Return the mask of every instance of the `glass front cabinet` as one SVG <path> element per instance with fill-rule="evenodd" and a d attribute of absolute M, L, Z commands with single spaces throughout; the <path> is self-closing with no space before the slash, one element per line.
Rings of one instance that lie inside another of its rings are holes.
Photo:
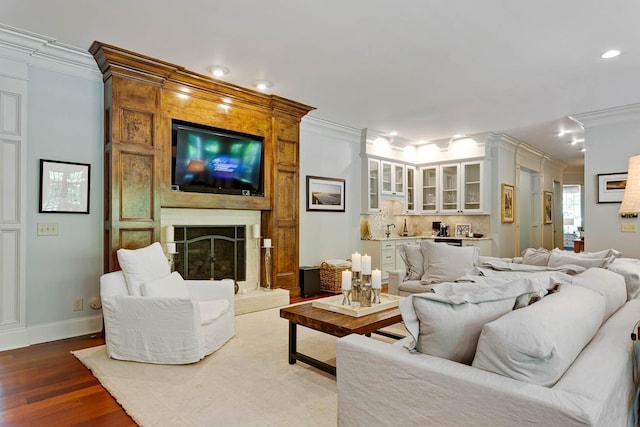
<path fill-rule="evenodd" d="M 404 188 L 405 180 L 404 176 L 405 172 L 405 167 L 403 164 L 399 164 L 386 161 L 380 161 L 381 173 L 381 194 L 400 196 L 404 195 Z"/>
<path fill-rule="evenodd" d="M 441 189 L 440 193 L 441 201 L 441 213 L 481 213 L 486 206 L 482 205 L 483 196 L 482 175 L 483 165 L 482 161 L 440 165 L 440 175 Z"/>
<path fill-rule="evenodd" d="M 380 212 L 380 161 L 376 159 L 367 159 L 367 183 L 365 191 L 366 191 L 366 202 L 364 208 L 365 212 Z"/>
<path fill-rule="evenodd" d="M 405 205 L 405 209 L 406 213 L 416 213 L 416 168 L 412 166 L 406 166 L 406 182 Z"/>
<path fill-rule="evenodd" d="M 439 166 L 428 166 L 420 169 L 421 179 L 421 185 L 422 189 L 421 194 L 421 213 L 437 213 L 438 207 L 438 178 Z"/>

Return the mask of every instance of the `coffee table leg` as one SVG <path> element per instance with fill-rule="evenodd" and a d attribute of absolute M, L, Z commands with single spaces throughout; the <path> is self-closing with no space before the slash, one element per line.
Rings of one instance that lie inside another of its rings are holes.
<path fill-rule="evenodd" d="M 297 345 L 296 347 L 297 339 L 297 325 L 294 321 L 289 321 L 289 354 L 288 356 L 289 364 L 296 364 L 296 357 L 295 357 L 297 350 Z"/>

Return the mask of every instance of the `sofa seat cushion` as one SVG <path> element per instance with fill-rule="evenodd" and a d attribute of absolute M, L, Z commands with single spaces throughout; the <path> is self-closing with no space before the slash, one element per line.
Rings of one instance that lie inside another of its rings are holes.
<path fill-rule="evenodd" d="M 400 291 L 412 293 L 422 293 L 431 291 L 431 285 L 424 284 L 421 280 L 408 280 L 399 284 L 398 289 Z"/>
<path fill-rule="evenodd" d="M 117 254 L 118 262 L 124 274 L 129 292 L 129 295 L 136 296 L 141 296 L 141 287 L 145 282 L 166 277 L 171 273 L 167 259 L 161 247 L 160 243 L 156 242 L 146 247 L 138 249 L 118 249 Z"/>
<path fill-rule="evenodd" d="M 498 318 L 513 309 L 517 297 L 523 294 L 540 292 L 548 286 L 550 279 L 522 279 L 515 281 L 497 281 L 493 288 L 488 282 L 481 285 L 474 283 L 445 283 L 433 286 L 438 287 L 441 294 L 435 292 L 411 295 L 400 301 L 399 306 L 405 326 L 413 339 L 407 349 L 467 364 L 472 362 L 480 333 L 484 324 Z"/>
<path fill-rule="evenodd" d="M 560 286 L 560 291 L 549 295 L 532 305 L 510 312 L 499 318 L 484 325 L 478 341 L 476 354 L 472 366 L 519 380 L 549 387 L 556 383 L 596 333 L 603 322 L 605 310 L 605 300 L 603 296 L 589 289 L 573 285 L 566 284 Z"/>

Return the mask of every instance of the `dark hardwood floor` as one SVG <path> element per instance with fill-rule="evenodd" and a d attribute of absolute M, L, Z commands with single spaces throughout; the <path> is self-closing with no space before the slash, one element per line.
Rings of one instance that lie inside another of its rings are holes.
<path fill-rule="evenodd" d="M 133 421 L 84 365 L 69 352 L 105 343 L 101 333 L 95 337 L 85 336 L 35 345 L 18 349 L 0 352 L 0 426 L 136 426 Z"/>
<path fill-rule="evenodd" d="M 18 349 L 0 352 L 0 426 L 83 426 L 102 427 L 136 426 L 136 424 L 84 365 L 70 352 L 104 344 L 104 336 L 100 333 L 95 336 L 85 336 L 34 345 Z M 325 292 L 309 298 L 293 298 L 291 303 L 295 303 L 333 295 Z"/>

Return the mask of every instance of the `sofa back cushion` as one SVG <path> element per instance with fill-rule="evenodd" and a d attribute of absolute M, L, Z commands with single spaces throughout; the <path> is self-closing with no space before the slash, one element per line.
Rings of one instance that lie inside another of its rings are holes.
<path fill-rule="evenodd" d="M 636 298 L 640 295 L 640 261 L 628 259 L 617 259 L 607 266 L 607 269 L 620 275 L 624 278 L 627 292 L 627 301 Z"/>
<path fill-rule="evenodd" d="M 186 284 L 179 272 L 175 271 L 170 274 L 162 278 L 149 280 L 142 285 L 141 292 L 143 296 L 190 299 L 190 297 L 188 289 Z"/>
<path fill-rule="evenodd" d="M 406 267 L 406 275 L 404 279 L 405 281 L 420 280 L 424 274 L 424 259 L 421 247 L 420 245 L 412 244 L 405 244 L 396 245 L 397 251 L 401 258 L 404 262 Z"/>
<path fill-rule="evenodd" d="M 595 253 L 574 253 L 557 249 L 552 249 L 547 266 L 555 268 L 567 265 L 576 265 L 587 268 L 603 268 L 610 264 L 616 257 L 608 251 L 604 251 Z"/>
<path fill-rule="evenodd" d="M 550 255 L 550 250 L 543 248 L 533 249 L 535 248 L 527 248 L 522 254 L 522 263 L 528 265 L 547 266 Z"/>
<path fill-rule="evenodd" d="M 581 286 L 592 290 L 602 295 L 605 299 L 605 312 L 604 319 L 606 320 L 622 306 L 627 300 L 627 293 L 625 283 L 623 276 L 608 270 L 600 268 L 589 268 L 583 272 L 574 276 L 572 280 L 573 285 Z"/>
<path fill-rule="evenodd" d="M 426 240 L 421 243 L 424 262 L 424 273 L 421 280 L 425 283 L 438 283 L 442 282 L 453 281 L 464 275 L 474 267 L 478 262 L 479 248 L 475 246 L 462 247 L 452 246 L 445 243 L 437 243 Z"/>
<path fill-rule="evenodd" d="M 560 291 L 546 296 L 542 300 L 524 308 L 510 312 L 495 320 L 484 325 L 478 341 L 476 354 L 472 366 L 519 380 L 549 387 L 556 383 L 582 350 L 594 336 L 603 322 L 605 310 L 605 302 L 603 296 L 589 289 L 569 284 L 560 286 Z"/>

